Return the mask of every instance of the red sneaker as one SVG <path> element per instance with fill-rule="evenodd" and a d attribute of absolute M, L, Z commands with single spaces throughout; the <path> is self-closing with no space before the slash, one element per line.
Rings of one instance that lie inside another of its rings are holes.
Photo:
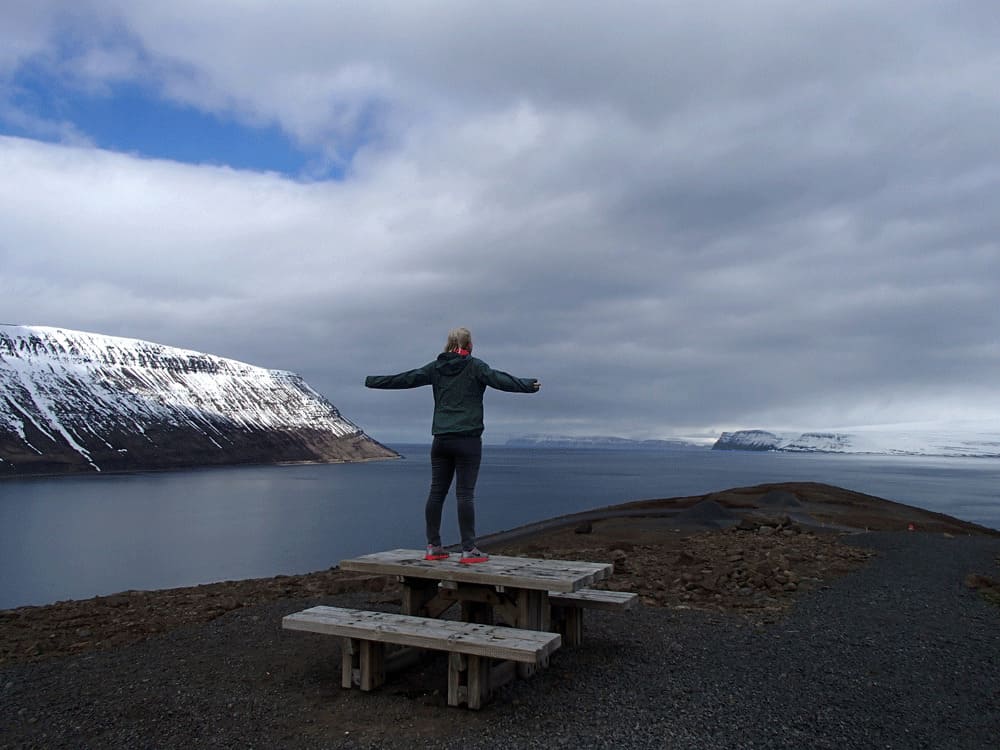
<path fill-rule="evenodd" d="M 449 558 L 449 553 L 440 545 L 427 545 L 427 550 L 424 559 L 432 561 L 445 560 Z"/>

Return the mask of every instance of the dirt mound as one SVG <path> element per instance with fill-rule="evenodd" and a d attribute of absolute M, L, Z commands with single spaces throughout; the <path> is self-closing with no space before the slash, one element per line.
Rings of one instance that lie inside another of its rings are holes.
<path fill-rule="evenodd" d="M 690 507 L 708 498 L 727 508 L 741 512 L 765 509 L 760 500 L 775 492 L 779 501 L 786 493 L 795 497 L 801 505 L 786 509 L 807 514 L 818 522 L 838 527 L 875 531 L 906 531 L 912 523 L 916 530 L 965 534 L 1000 536 L 1000 530 L 961 520 L 945 514 L 826 484 L 813 482 L 787 482 L 762 484 L 719 491 L 700 496 L 641 500 L 604 509 L 608 517 L 619 508 L 635 512 L 649 510 L 661 513 Z"/>
<path fill-rule="evenodd" d="M 771 490 L 762 495 L 757 501 L 759 506 L 769 508 L 778 509 L 801 508 L 803 504 L 795 493 L 784 490 Z"/>
<path fill-rule="evenodd" d="M 704 526 L 723 527 L 731 525 L 737 522 L 741 516 L 712 499 L 706 499 L 680 511 L 674 517 L 679 524 L 696 524 Z"/>

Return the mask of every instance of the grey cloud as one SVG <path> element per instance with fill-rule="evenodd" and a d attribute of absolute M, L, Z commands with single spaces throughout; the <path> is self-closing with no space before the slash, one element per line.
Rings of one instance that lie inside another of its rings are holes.
<path fill-rule="evenodd" d="M 417 367 L 435 356 L 449 327 L 470 325 L 481 356 L 498 368 L 544 380 L 543 393 L 526 398 L 491 393 L 488 408 L 492 436 L 521 432 L 612 433 L 644 437 L 736 427 L 825 427 L 1000 411 L 995 391 L 1000 255 L 994 197 L 998 188 L 996 20 L 987 3 L 961 3 L 943 17 L 935 3 L 742 3 L 698 8 L 688 3 L 555 4 L 435 4 L 367 5 L 339 12 L 315 5 L 259 6 L 237 22 L 215 5 L 108 3 L 146 57 L 134 75 L 155 76 L 168 95 L 206 109 L 274 123 L 336 154 L 357 113 L 377 102 L 380 137 L 359 150 L 344 182 L 332 185 L 40 146 L 26 162 L 24 143 L 0 142 L 7 183 L 0 215 L 14 287 L 0 317 L 136 336 L 298 371 L 380 439 L 426 439 L 431 394 L 365 392 L 363 376 Z"/>

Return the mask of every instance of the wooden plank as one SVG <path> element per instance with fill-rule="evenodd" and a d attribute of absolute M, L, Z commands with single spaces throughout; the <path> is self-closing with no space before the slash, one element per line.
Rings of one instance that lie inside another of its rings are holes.
<path fill-rule="evenodd" d="M 457 558 L 441 561 L 426 561 L 422 550 L 395 549 L 341 561 L 340 569 L 379 575 L 402 576 L 488 585 L 562 592 L 571 592 L 609 577 L 613 571 L 613 564 L 500 556 L 492 556 L 488 562 L 470 565 L 459 563 Z"/>
<path fill-rule="evenodd" d="M 582 589 L 571 593 L 549 592 L 549 601 L 552 606 L 560 606 L 570 608 L 584 608 L 606 610 L 617 610 L 630 609 L 638 603 L 638 595 L 630 592 L 607 591 L 588 589 Z"/>
<path fill-rule="evenodd" d="M 415 617 L 389 613 L 318 606 L 283 617 L 282 628 L 313 632 L 356 639 L 483 656 L 490 658 L 530 663 L 543 661 L 562 644 L 558 634 L 487 625 Z"/>

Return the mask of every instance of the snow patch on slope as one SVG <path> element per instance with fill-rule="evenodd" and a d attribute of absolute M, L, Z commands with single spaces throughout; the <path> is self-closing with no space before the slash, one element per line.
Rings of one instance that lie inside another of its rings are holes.
<path fill-rule="evenodd" d="M 127 425 L 127 431 L 142 435 L 159 425 L 189 425 L 221 449 L 220 440 L 225 441 L 225 430 L 234 425 L 247 430 L 313 430 L 340 438 L 364 433 L 294 373 L 267 369 L 211 355 L 138 340 L 46 327 L 0 325 L 0 421 L 32 451 L 41 452 L 28 439 L 29 428 L 55 442 L 59 437 L 98 471 L 86 444 L 94 445 L 85 435 L 89 435 L 113 450 L 114 437 Z"/>

